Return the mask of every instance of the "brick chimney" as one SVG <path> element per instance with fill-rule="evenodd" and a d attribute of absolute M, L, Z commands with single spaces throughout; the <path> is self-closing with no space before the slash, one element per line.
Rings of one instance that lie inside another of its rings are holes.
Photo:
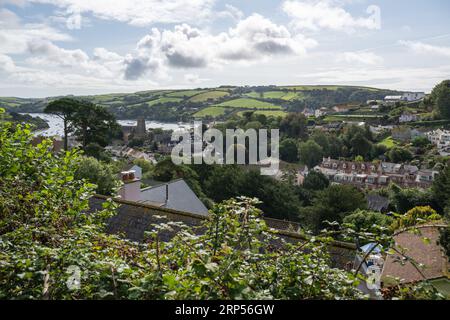
<path fill-rule="evenodd" d="M 121 172 L 121 178 L 123 185 L 119 191 L 119 195 L 123 200 L 132 201 L 141 201 L 141 183 L 140 179 L 136 177 L 136 173 L 133 169 L 129 171 L 125 171 Z"/>

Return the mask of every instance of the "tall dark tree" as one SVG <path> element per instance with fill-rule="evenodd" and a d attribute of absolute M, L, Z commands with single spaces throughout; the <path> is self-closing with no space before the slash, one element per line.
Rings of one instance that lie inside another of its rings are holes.
<path fill-rule="evenodd" d="M 366 158 L 370 153 L 372 148 L 372 143 L 365 137 L 360 133 L 356 133 L 356 135 L 350 140 L 351 150 L 352 154 L 355 156 L 362 156 Z"/>
<path fill-rule="evenodd" d="M 317 190 L 322 190 L 328 187 L 330 183 L 328 178 L 322 173 L 317 171 L 311 171 L 305 178 L 304 182 L 303 183 L 303 187 L 308 190 L 319 191 Z"/>
<path fill-rule="evenodd" d="M 67 150 L 68 148 L 68 135 L 72 130 L 70 124 L 72 115 L 77 111 L 79 104 L 77 100 L 69 98 L 63 98 L 51 102 L 45 107 L 44 112 L 46 113 L 53 114 L 57 116 L 63 120 L 64 138 L 64 149 Z"/>
<path fill-rule="evenodd" d="M 312 140 L 308 140 L 307 142 L 300 143 L 299 148 L 299 157 L 301 162 L 306 165 L 310 168 L 312 168 L 319 164 L 322 160 L 323 156 L 323 151 L 322 147 Z"/>
<path fill-rule="evenodd" d="M 279 149 L 281 161 L 282 160 L 288 162 L 293 163 L 298 161 L 298 148 L 296 139 L 288 138 L 283 140 L 280 144 L 280 151 Z"/>
<path fill-rule="evenodd" d="M 431 94 L 431 97 L 436 109 L 440 115 L 442 117 L 446 119 L 450 119 L 450 80 L 446 80 L 435 86 Z"/>
<path fill-rule="evenodd" d="M 450 165 L 447 165 L 439 174 L 434 181 L 431 189 L 433 194 L 433 197 L 439 206 L 443 209 L 446 207 L 450 207 Z"/>
<path fill-rule="evenodd" d="M 347 185 L 332 185 L 327 188 L 318 192 L 312 204 L 312 206 L 304 208 L 301 215 L 306 222 L 310 229 L 317 233 L 321 229 L 329 226 L 324 221 L 332 222 L 334 221 L 341 222 L 344 217 L 352 213 L 357 209 L 367 209 L 367 204 L 364 194 L 354 187 Z"/>
<path fill-rule="evenodd" d="M 117 134 L 120 129 L 113 114 L 112 114 L 104 107 L 85 101 L 79 101 L 78 106 L 75 113 L 71 114 L 70 119 L 75 130 L 75 134 L 84 147 L 91 143 L 97 143 L 102 146 L 106 146 L 113 136 Z"/>
<path fill-rule="evenodd" d="M 289 113 L 280 123 L 280 132 L 286 135 L 291 138 L 301 139 L 305 139 L 307 136 L 307 119 L 303 114 L 299 113 Z"/>

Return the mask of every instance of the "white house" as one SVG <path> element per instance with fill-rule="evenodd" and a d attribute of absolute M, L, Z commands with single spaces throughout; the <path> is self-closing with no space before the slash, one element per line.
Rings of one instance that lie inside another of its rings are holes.
<path fill-rule="evenodd" d="M 425 97 L 425 93 L 423 92 L 407 92 L 402 95 L 402 100 L 405 101 L 409 102 L 416 101 L 423 99 Z"/>
<path fill-rule="evenodd" d="M 450 131 L 448 130 L 436 129 L 438 130 L 431 131 L 426 133 L 428 140 L 432 143 L 437 146 L 439 152 L 442 156 L 446 156 L 449 154 L 450 150 Z"/>
<path fill-rule="evenodd" d="M 402 96 L 400 95 L 390 95 L 392 96 L 387 96 L 383 99 L 387 102 L 397 102 L 402 101 Z"/>
<path fill-rule="evenodd" d="M 410 102 L 417 101 L 422 99 L 425 97 L 425 93 L 423 92 L 407 92 L 400 95 L 395 95 L 387 96 L 383 99 L 387 102 L 397 102 L 401 101 Z"/>
<path fill-rule="evenodd" d="M 321 109 L 316 109 L 315 112 L 315 117 L 317 118 L 327 114 L 327 109 L 325 108 L 319 108 Z"/>

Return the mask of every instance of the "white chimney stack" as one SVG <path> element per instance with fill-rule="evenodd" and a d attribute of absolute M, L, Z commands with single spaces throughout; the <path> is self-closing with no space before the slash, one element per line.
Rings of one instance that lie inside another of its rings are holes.
<path fill-rule="evenodd" d="M 136 172 L 133 170 L 129 171 L 125 171 L 121 172 L 121 177 L 123 185 L 119 191 L 119 195 L 123 200 L 132 201 L 141 201 L 141 184 L 140 179 L 136 176 Z"/>

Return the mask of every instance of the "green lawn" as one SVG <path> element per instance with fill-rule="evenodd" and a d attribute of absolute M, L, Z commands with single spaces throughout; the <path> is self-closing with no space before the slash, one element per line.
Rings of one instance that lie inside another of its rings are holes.
<path fill-rule="evenodd" d="M 205 116 L 217 117 L 222 115 L 225 114 L 226 108 L 222 107 L 216 107 L 212 106 L 214 107 L 208 107 L 199 111 L 193 115 L 195 116 L 193 117 L 207 117 Z"/>
<path fill-rule="evenodd" d="M 238 108 L 249 109 L 281 109 L 281 106 L 274 105 L 274 104 L 257 100 L 249 98 L 237 98 L 239 99 L 235 99 L 228 101 L 226 101 L 220 104 L 219 104 L 215 106 L 224 107 Z"/>
<path fill-rule="evenodd" d="M 161 104 L 169 102 L 179 102 L 183 100 L 184 99 L 172 97 L 162 97 L 148 102 L 147 103 L 148 106 L 158 105 L 156 104 Z"/>
<path fill-rule="evenodd" d="M 287 101 L 296 100 L 301 100 L 305 98 L 305 95 L 301 92 L 297 92 L 291 91 L 287 93 L 282 97 L 282 99 Z"/>
<path fill-rule="evenodd" d="M 192 96 L 189 100 L 193 102 L 204 102 L 210 100 L 208 99 L 216 100 L 225 96 L 227 96 L 230 94 L 229 93 L 225 91 L 221 91 L 213 90 L 215 91 L 210 91 L 202 93 Z"/>

